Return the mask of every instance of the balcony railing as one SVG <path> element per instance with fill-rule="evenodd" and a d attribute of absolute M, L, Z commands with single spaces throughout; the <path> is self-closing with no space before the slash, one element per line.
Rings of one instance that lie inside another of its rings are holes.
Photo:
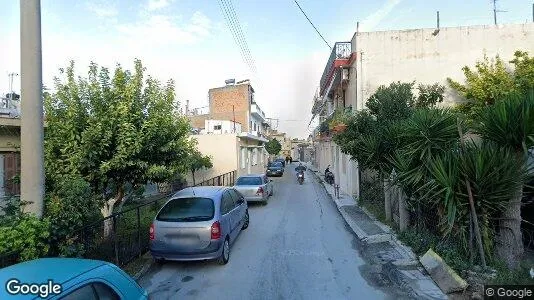
<path fill-rule="evenodd" d="M 324 92 L 328 85 L 335 67 L 335 60 L 344 60 L 349 59 L 352 52 L 351 46 L 351 42 L 336 42 L 332 50 L 331 54 L 325 67 L 323 74 L 321 78 L 320 87 L 320 93 L 322 96 Z"/>
<path fill-rule="evenodd" d="M 255 103 L 251 105 L 251 114 L 253 114 L 257 116 L 257 117 L 262 119 L 263 122 L 265 119 L 265 114 L 256 103 Z"/>

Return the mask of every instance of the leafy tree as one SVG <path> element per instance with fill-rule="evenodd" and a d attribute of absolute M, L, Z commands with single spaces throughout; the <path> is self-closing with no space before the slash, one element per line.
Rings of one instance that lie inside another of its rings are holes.
<path fill-rule="evenodd" d="M 444 98 L 445 87 L 439 84 L 440 83 L 436 83 L 431 85 L 419 84 L 417 88 L 418 88 L 418 95 L 414 105 L 415 108 L 425 108 L 434 107 L 438 103 L 443 102 Z"/>
<path fill-rule="evenodd" d="M 193 181 L 193 185 L 195 185 L 196 184 L 195 179 L 195 172 L 204 168 L 208 169 L 213 167 L 213 164 L 210 156 L 206 156 L 199 152 L 200 151 L 195 150 L 190 156 L 188 161 L 189 169 L 191 172 Z"/>
<path fill-rule="evenodd" d="M 266 151 L 271 155 L 277 155 L 280 153 L 282 146 L 279 141 L 275 139 L 272 139 L 268 141 L 265 146 Z"/>
<path fill-rule="evenodd" d="M 75 78 L 73 61 L 66 70 L 60 69 L 61 78 L 55 78 L 55 92 L 45 94 L 45 110 L 48 126 L 45 136 L 45 170 L 49 189 L 54 190 L 60 181 L 69 176 L 81 176 L 89 183 L 94 193 L 99 195 L 101 212 L 105 217 L 111 214 L 114 206 L 124 200 L 126 183 L 135 187 L 148 181 L 157 182 L 165 181 L 177 173 L 182 173 L 186 171 L 188 155 L 194 147 L 188 139 L 189 125 L 186 119 L 178 114 L 174 91 L 174 83 L 171 79 L 164 85 L 151 77 L 144 77 L 145 69 L 139 60 L 135 60 L 135 68 L 133 72 L 124 69 L 118 64 L 111 78 L 109 70 L 91 63 L 87 77 Z M 105 224 L 105 235 L 110 234 L 112 222 Z"/>
<path fill-rule="evenodd" d="M 384 124 L 407 118 L 411 115 L 411 110 L 416 100 L 412 91 L 414 83 L 408 83 L 394 82 L 387 86 L 381 85 L 374 94 L 367 101 L 366 106 L 370 113 L 370 114 L 374 116 L 379 124 Z"/>
<path fill-rule="evenodd" d="M 476 62 L 474 70 L 466 65 L 463 69 L 466 84 L 462 84 L 449 78 L 447 80 L 450 86 L 456 90 L 465 98 L 466 102 L 459 105 L 459 109 L 470 117 L 474 117 L 483 107 L 494 104 L 500 99 L 504 99 L 509 95 L 519 92 L 526 92 L 534 87 L 534 58 L 530 58 L 526 52 L 520 51 L 516 51 L 513 59 L 509 62 L 514 66 L 513 70 L 509 70 L 502 59 L 498 56 L 491 60 L 485 55 L 483 60 Z"/>

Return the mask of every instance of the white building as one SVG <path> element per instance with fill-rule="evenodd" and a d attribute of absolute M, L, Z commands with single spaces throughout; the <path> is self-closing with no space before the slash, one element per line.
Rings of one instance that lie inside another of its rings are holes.
<path fill-rule="evenodd" d="M 314 102 L 312 113 L 322 121 L 339 109 L 345 109 L 354 111 L 364 109 L 367 100 L 380 85 L 388 85 L 394 81 L 409 82 L 414 81 L 425 84 L 440 83 L 446 87 L 444 104 L 452 104 L 459 99 L 458 94 L 447 85 L 447 77 L 464 83 L 463 66 L 473 66 L 486 55 L 491 58 L 498 55 L 506 62 L 512 58 L 515 51 L 522 50 L 534 55 L 534 23 L 520 24 L 477 26 L 431 29 L 424 29 L 366 32 L 356 32 L 350 42 L 336 43 L 324 70 Z M 349 159 L 329 137 L 318 138 L 319 126 L 314 133 L 314 159 L 318 168 L 322 171 L 330 164 L 341 190 L 350 194 L 359 195 L 359 171 L 357 163 Z"/>
<path fill-rule="evenodd" d="M 238 134 L 242 132 L 242 125 L 237 122 L 226 120 L 205 120 L 205 124 L 204 128 L 201 132 L 201 134 L 223 134 L 236 133 Z"/>

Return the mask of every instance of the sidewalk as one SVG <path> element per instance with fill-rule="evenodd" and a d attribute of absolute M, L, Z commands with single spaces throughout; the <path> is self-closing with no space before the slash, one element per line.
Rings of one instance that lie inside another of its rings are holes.
<path fill-rule="evenodd" d="M 388 279 L 394 284 L 405 291 L 410 295 L 418 299 L 449 299 L 428 275 L 419 263 L 418 259 L 411 249 L 403 245 L 396 237 L 395 233 L 387 226 L 378 221 L 369 213 L 364 209 L 358 206 L 357 203 L 352 196 L 340 192 L 339 198 L 335 196 L 335 190 L 333 186 L 324 182 L 324 174 L 308 163 L 308 168 L 319 180 L 324 187 L 327 193 L 335 203 L 340 213 L 360 241 L 364 243 L 366 247 L 365 251 L 370 260 L 370 264 L 380 266 L 382 270 L 387 270 Z"/>

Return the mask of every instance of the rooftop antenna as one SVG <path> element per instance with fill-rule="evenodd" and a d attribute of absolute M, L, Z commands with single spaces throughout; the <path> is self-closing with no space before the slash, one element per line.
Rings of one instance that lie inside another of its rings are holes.
<path fill-rule="evenodd" d="M 498 10 L 497 9 L 497 0 L 493 0 L 493 4 L 494 20 L 494 24 L 497 25 L 497 13 L 500 12 L 506 12 L 508 11 Z"/>
<path fill-rule="evenodd" d="M 14 77 L 20 75 L 17 73 L 11 72 L 13 73 L 9 73 L 8 76 L 10 78 L 9 89 L 10 93 L 11 93 L 15 92 L 13 90 L 13 81 Z"/>

